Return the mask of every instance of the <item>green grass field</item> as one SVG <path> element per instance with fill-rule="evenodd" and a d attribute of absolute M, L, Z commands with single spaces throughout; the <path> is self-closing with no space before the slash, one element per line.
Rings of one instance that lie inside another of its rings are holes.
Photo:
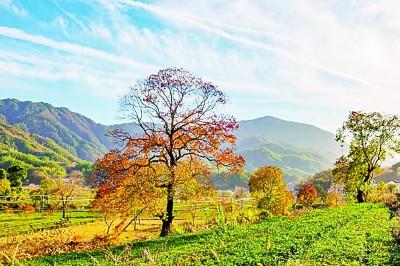
<path fill-rule="evenodd" d="M 157 265 L 400 265 L 400 250 L 391 234 L 391 228 L 393 224 L 388 209 L 381 205 L 361 204 L 335 209 L 315 210 L 297 218 L 274 218 L 251 225 L 221 228 L 202 233 L 173 236 L 163 239 L 136 242 L 124 255 L 120 256 L 125 247 L 116 247 L 107 252 L 75 253 L 50 256 L 23 263 L 27 265 L 116 265 L 119 260 L 120 265 L 147 265 L 149 257 Z M 144 249 L 150 254 L 147 259 L 142 256 Z M 112 260 L 109 252 L 115 256 Z"/>
<path fill-rule="evenodd" d="M 60 221 L 62 214 L 61 212 L 47 213 L 30 213 L 22 212 L 18 214 L 12 213 L 8 214 L 4 213 L 0 213 L 0 237 L 17 235 L 22 233 L 26 233 L 39 230 L 49 229 L 56 226 Z M 98 218 L 96 214 L 86 211 L 72 211 L 68 213 L 69 219 L 71 225 L 86 223 L 94 221 Z"/>

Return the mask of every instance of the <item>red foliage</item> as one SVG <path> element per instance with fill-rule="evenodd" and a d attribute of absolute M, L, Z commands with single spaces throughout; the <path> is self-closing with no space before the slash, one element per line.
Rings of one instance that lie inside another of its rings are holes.
<path fill-rule="evenodd" d="M 167 198 L 167 205 L 164 212 L 159 215 L 163 223 L 161 235 L 169 234 L 173 216 L 174 200 L 175 192 L 185 184 L 189 183 L 200 176 L 204 176 L 203 171 L 193 170 L 195 165 L 209 168 L 211 164 L 235 172 L 240 171 L 244 165 L 244 158 L 235 152 L 232 146 L 237 141 L 234 132 L 238 127 L 236 120 L 231 116 L 219 115 L 215 114 L 217 107 L 226 103 L 225 95 L 214 85 L 199 78 L 194 77 L 190 72 L 177 68 L 168 68 L 150 76 L 146 79 L 136 83 L 122 100 L 122 108 L 128 118 L 141 129 L 141 134 L 134 135 L 122 130 L 116 130 L 111 133 L 115 140 L 121 144 L 124 149 L 111 151 L 97 162 L 108 178 L 102 179 L 106 184 L 101 186 L 98 193 L 105 197 L 119 187 L 124 186 L 126 177 L 135 177 L 143 168 L 150 172 L 138 179 L 146 183 L 148 189 L 142 192 L 146 195 L 153 194 L 152 188 L 156 187 L 164 190 Z M 135 182 L 139 189 L 133 191 L 137 196 L 142 187 Z"/>
<path fill-rule="evenodd" d="M 306 185 L 301 188 L 298 193 L 298 202 L 308 207 L 311 207 L 316 201 L 318 197 L 318 194 L 316 189 L 310 184 L 308 185 Z"/>

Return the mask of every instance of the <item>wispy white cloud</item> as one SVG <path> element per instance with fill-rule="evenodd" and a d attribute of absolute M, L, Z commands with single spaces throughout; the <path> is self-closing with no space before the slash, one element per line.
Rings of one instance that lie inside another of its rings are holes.
<path fill-rule="evenodd" d="M 57 1 L 60 19 L 52 27 L 66 32 L 66 42 L 43 34 L 37 35 L 15 28 L 0 27 L 0 35 L 47 48 L 31 54 L 27 51 L 17 51 L 11 48 L 0 53 L 0 68 L 10 75 L 47 80 L 71 80 L 95 94 L 95 87 L 102 96 L 115 96 L 123 91 L 131 82 L 161 68 L 172 66 L 184 67 L 218 85 L 230 95 L 232 104 L 226 108 L 240 118 L 249 118 L 264 115 L 274 115 L 289 119 L 313 123 L 334 131 L 349 110 L 356 109 L 398 112 L 397 104 L 400 100 L 398 71 L 400 59 L 400 18 L 397 13 L 398 0 L 369 1 L 353 0 L 342 2 L 331 0 L 320 2 L 306 0 L 258 1 L 235 1 L 213 0 L 191 1 L 156 1 L 151 4 L 129 0 L 103 0 L 96 2 L 81 2 L 90 5 L 93 15 L 79 14 Z M 99 49 L 97 44 L 110 47 L 108 50 Z M 68 58 L 58 52 L 68 53 Z M 140 18 L 146 19 L 137 23 Z"/>
<path fill-rule="evenodd" d="M 88 56 L 105 60 L 109 61 L 113 63 L 122 64 L 144 69 L 154 69 L 154 66 L 150 65 L 146 63 L 138 62 L 134 60 L 109 53 L 89 47 L 79 45 L 66 42 L 58 41 L 45 37 L 38 35 L 32 35 L 25 32 L 21 30 L 13 28 L 0 26 L 0 35 L 11 38 L 30 42 L 36 44 L 46 46 L 50 48 L 59 50 L 75 54 L 84 56 Z"/>
<path fill-rule="evenodd" d="M 28 13 L 27 12 L 24 8 L 12 2 L 14 1 L 10 0 L 2 0 L 0 3 L 0 8 L 3 8 L 8 10 L 18 16 L 22 17 L 27 16 Z"/>
<path fill-rule="evenodd" d="M 362 78 L 330 68 L 315 62 L 311 59 L 304 59 L 289 51 L 278 48 L 263 42 L 257 41 L 227 32 L 225 29 L 232 30 L 236 32 L 242 32 L 263 33 L 276 38 L 280 38 L 294 42 L 300 43 L 291 39 L 291 38 L 274 33 L 253 30 L 240 28 L 235 29 L 235 26 L 218 23 L 211 23 L 206 20 L 196 17 L 187 15 L 183 12 L 176 11 L 176 9 L 169 9 L 161 8 L 157 6 L 137 1 L 123 0 L 119 0 L 119 2 L 128 5 L 142 9 L 163 17 L 175 22 L 184 27 L 192 26 L 217 35 L 228 40 L 236 42 L 242 45 L 247 45 L 259 49 L 274 53 L 285 59 L 300 63 L 308 67 L 312 67 L 343 78 L 347 78 L 364 84 L 369 85 L 368 81 Z"/>

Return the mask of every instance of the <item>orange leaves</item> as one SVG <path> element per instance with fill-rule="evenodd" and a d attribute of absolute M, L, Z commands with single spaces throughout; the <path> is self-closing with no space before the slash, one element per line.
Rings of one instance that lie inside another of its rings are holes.
<path fill-rule="evenodd" d="M 163 234 L 168 234 L 173 218 L 173 200 L 176 192 L 194 184 L 205 186 L 210 175 L 209 168 L 211 164 L 228 169 L 233 172 L 239 172 L 243 167 L 245 162 L 242 156 L 236 154 L 233 148 L 236 138 L 233 133 L 238 127 L 236 120 L 228 116 L 218 115 L 214 112 L 218 106 L 226 103 L 225 95 L 209 82 L 205 82 L 185 70 L 177 68 L 170 68 L 162 70 L 142 81 L 137 82 L 122 99 L 122 108 L 128 118 L 142 130 L 135 137 L 124 131 L 116 130 L 110 134 L 125 147 L 120 151 L 112 151 L 97 163 L 101 176 L 106 177 L 101 184 L 98 195 L 109 193 L 126 193 L 118 190 L 126 186 L 127 180 L 145 182 L 134 190 L 134 194 L 126 197 L 134 197 L 148 192 L 157 195 L 160 188 L 167 194 L 167 211 L 160 216 L 163 221 Z M 135 188 L 136 182 L 129 186 Z"/>
<path fill-rule="evenodd" d="M 220 151 L 216 154 L 217 164 L 217 166 L 221 166 L 226 167 L 230 169 L 232 173 L 237 173 L 241 171 L 245 164 L 245 160 L 244 159 L 241 155 L 237 154 L 231 149 L 225 149 L 221 151 Z"/>
<path fill-rule="evenodd" d="M 315 188 L 311 185 L 305 185 L 299 190 L 298 197 L 298 202 L 308 207 L 310 207 L 315 203 L 318 198 L 318 194 Z"/>
<path fill-rule="evenodd" d="M 102 169 L 103 173 L 108 177 L 98 187 L 96 198 L 93 203 L 93 207 L 99 209 L 101 212 L 110 216 L 127 217 L 133 213 L 145 208 L 150 209 L 154 207 L 162 196 L 162 192 L 156 185 L 154 176 L 161 175 L 166 171 L 161 167 L 155 166 L 153 167 L 142 167 L 130 168 L 128 171 L 122 168 L 118 169 L 114 168 Z M 96 170 L 101 166 L 101 159 L 96 165 Z M 136 169 L 134 171 L 130 169 Z"/>

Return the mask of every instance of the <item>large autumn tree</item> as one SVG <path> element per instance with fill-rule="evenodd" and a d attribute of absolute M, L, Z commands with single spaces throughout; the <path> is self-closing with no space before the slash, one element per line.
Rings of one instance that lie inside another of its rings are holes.
<path fill-rule="evenodd" d="M 345 184 L 347 192 L 356 192 L 356 197 L 358 202 L 364 202 L 365 198 L 365 191 L 372 181 L 375 175 L 380 169 L 382 163 L 388 156 L 392 156 L 400 151 L 400 120 L 398 116 L 394 115 L 384 115 L 377 112 L 369 113 L 352 111 L 343 125 L 338 131 L 336 138 L 339 142 L 344 143 L 350 138 L 350 146 L 348 154 L 339 158 L 336 163 L 334 173 L 336 175 L 335 182 Z"/>
<path fill-rule="evenodd" d="M 155 170 L 152 176 L 154 185 L 164 191 L 166 200 L 165 209 L 159 215 L 162 221 L 161 237 L 169 234 L 174 217 L 174 201 L 177 191 L 186 184 L 198 179 L 198 171 L 183 173 L 192 164 L 198 165 L 202 161 L 204 167 L 209 168 L 213 166 L 231 171 L 238 171 L 244 166 L 244 159 L 234 151 L 235 137 L 234 132 L 239 127 L 234 117 L 216 114 L 218 107 L 226 103 L 226 97 L 215 85 L 194 76 L 186 70 L 177 68 L 170 68 L 162 70 L 135 84 L 121 100 L 123 116 L 138 126 L 142 131 L 138 134 L 134 134 L 121 130 L 115 130 L 111 134 L 117 142 L 123 145 L 122 149 L 112 151 L 102 159 L 113 165 L 121 172 L 135 170 L 130 175 L 133 179 L 136 172 L 145 167 L 164 169 L 161 171 Z M 123 178 L 130 178 L 123 174 Z M 108 182 L 107 178 L 102 182 Z"/>

